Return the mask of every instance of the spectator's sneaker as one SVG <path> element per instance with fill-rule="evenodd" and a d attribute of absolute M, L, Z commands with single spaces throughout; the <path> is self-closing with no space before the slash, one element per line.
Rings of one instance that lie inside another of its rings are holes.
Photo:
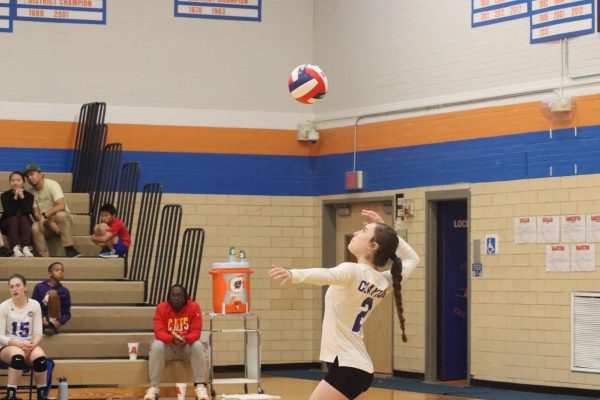
<path fill-rule="evenodd" d="M 43 327 L 43 334 L 51 336 L 58 333 L 58 329 L 52 324 L 48 324 Z"/>
<path fill-rule="evenodd" d="M 24 255 L 21 249 L 21 247 L 20 245 L 16 245 L 13 249 L 13 257 L 24 257 Z"/>
<path fill-rule="evenodd" d="M 202 384 L 200 384 L 195 388 L 195 392 L 197 399 L 198 400 L 209 400 L 210 398 L 208 394 L 206 386 Z"/>
<path fill-rule="evenodd" d="M 118 256 L 117 252 L 113 249 L 106 249 L 104 250 L 98 254 L 99 257 L 106 258 L 118 258 Z"/>
<path fill-rule="evenodd" d="M 144 400 L 158 400 L 159 398 L 159 389 L 154 387 L 150 387 L 146 392 L 144 396 Z"/>
<path fill-rule="evenodd" d="M 74 258 L 76 258 L 81 257 L 81 253 L 80 253 L 72 246 L 67 246 L 69 247 L 65 247 L 65 252 L 67 257 Z"/>
<path fill-rule="evenodd" d="M 1 246 L 0 249 L 0 257 L 12 257 L 13 255 L 13 250 L 6 246 Z"/>
<path fill-rule="evenodd" d="M 34 249 L 30 246 L 23 246 L 22 249 L 22 254 L 26 257 L 34 257 L 34 255 L 32 251 Z"/>

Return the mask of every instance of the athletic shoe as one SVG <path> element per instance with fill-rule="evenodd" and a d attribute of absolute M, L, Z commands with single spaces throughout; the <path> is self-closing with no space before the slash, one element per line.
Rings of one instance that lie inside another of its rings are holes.
<path fill-rule="evenodd" d="M 43 334 L 51 336 L 58 333 L 58 329 L 52 324 L 51 323 L 49 324 L 44 326 L 43 329 Z"/>
<path fill-rule="evenodd" d="M 81 253 L 80 253 L 72 246 L 67 246 L 69 247 L 65 247 L 65 252 L 67 257 L 73 258 L 77 258 L 81 257 Z"/>
<path fill-rule="evenodd" d="M 13 255 L 13 250 L 6 246 L 0 246 L 0 257 L 12 257 Z"/>
<path fill-rule="evenodd" d="M 144 396 L 144 400 L 158 400 L 159 398 L 159 388 L 154 387 L 150 387 L 146 392 Z"/>
<path fill-rule="evenodd" d="M 113 249 L 106 249 L 98 254 L 99 257 L 106 258 L 118 258 L 118 256 L 117 252 Z"/>
<path fill-rule="evenodd" d="M 26 257 L 34 257 L 34 255 L 32 251 L 34 249 L 30 246 L 23 246 L 22 249 L 22 254 Z"/>
<path fill-rule="evenodd" d="M 13 257 L 24 257 L 24 255 L 21 249 L 21 247 L 20 245 L 16 245 L 13 249 Z"/>
<path fill-rule="evenodd" d="M 197 399 L 198 400 L 209 400 L 210 398 L 208 394 L 206 386 L 202 384 L 200 384 L 195 388 L 195 392 Z"/>

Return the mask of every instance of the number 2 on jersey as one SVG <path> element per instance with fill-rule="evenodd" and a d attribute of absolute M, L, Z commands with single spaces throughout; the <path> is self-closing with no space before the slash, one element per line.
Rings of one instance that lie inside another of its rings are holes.
<path fill-rule="evenodd" d="M 369 297 L 362 302 L 361 306 L 366 308 L 365 310 L 360 312 L 357 316 L 352 329 L 353 332 L 359 332 L 362 325 L 362 320 L 367 316 L 368 312 L 372 309 L 373 305 L 373 298 Z"/>
<path fill-rule="evenodd" d="M 13 322 L 12 323 L 12 334 L 16 336 L 17 335 L 21 337 L 28 337 L 29 335 L 29 322 L 21 322 L 19 325 L 19 329 L 17 332 L 17 324 L 19 324 L 15 321 Z"/>

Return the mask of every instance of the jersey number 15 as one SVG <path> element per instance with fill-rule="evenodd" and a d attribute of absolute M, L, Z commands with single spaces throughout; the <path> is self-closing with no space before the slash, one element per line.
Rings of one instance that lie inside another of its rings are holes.
<path fill-rule="evenodd" d="M 12 322 L 12 334 L 16 336 L 17 335 L 21 337 L 28 337 L 29 335 L 29 322 L 22 322 L 19 324 L 18 331 L 17 328 L 18 322 L 14 321 L 16 322 Z"/>

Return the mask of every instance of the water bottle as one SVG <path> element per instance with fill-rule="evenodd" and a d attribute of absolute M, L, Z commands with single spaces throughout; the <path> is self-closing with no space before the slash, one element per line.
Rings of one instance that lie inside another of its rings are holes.
<path fill-rule="evenodd" d="M 68 385 L 67 378 L 65 377 L 59 377 L 58 380 L 58 400 L 68 400 Z"/>
<path fill-rule="evenodd" d="M 235 246 L 230 246 L 229 251 L 229 261 L 230 263 L 235 262 L 237 262 L 236 251 L 236 250 Z"/>

